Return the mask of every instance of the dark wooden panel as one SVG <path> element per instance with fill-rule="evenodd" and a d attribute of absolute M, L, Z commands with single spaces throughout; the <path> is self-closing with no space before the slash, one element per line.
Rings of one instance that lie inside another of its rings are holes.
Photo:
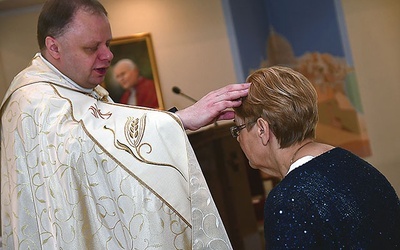
<path fill-rule="evenodd" d="M 197 157 L 212 194 L 221 216 L 233 246 L 234 250 L 249 249 L 254 250 L 263 249 L 262 235 L 260 233 L 254 206 L 253 207 L 252 198 L 257 189 L 262 188 L 262 181 L 259 172 L 253 172 L 250 181 L 260 182 L 251 186 L 256 188 L 250 188 L 248 170 L 250 166 L 237 141 L 230 135 L 229 128 L 232 124 L 213 126 L 206 130 L 195 133 L 189 134 L 189 138 Z M 259 192 L 264 193 L 262 189 Z"/>

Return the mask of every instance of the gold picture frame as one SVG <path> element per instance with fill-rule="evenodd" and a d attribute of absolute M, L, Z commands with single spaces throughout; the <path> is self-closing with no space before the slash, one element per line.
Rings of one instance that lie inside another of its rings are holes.
<path fill-rule="evenodd" d="M 161 90 L 159 77 L 156 63 L 151 34 L 149 33 L 139 33 L 130 36 L 122 37 L 113 39 L 110 44 L 110 49 L 114 56 L 104 81 L 103 85 L 108 91 L 113 100 L 118 103 L 125 91 L 117 81 L 113 73 L 113 68 L 118 61 L 122 59 L 131 59 L 137 66 L 141 76 L 154 82 L 157 99 L 158 103 L 158 107 L 150 107 L 153 108 L 164 109 L 164 103 Z M 138 106 L 142 106 L 139 103 Z"/>

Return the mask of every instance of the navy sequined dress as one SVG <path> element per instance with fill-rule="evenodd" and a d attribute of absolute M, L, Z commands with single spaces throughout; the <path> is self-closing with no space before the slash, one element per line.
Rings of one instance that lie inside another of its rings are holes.
<path fill-rule="evenodd" d="M 289 173 L 269 194 L 265 203 L 264 214 L 264 224 L 266 245 L 266 249 L 400 249 L 400 203 L 396 192 L 384 176 L 376 169 L 368 163 L 351 153 L 341 148 L 336 148 L 315 158 Z"/>

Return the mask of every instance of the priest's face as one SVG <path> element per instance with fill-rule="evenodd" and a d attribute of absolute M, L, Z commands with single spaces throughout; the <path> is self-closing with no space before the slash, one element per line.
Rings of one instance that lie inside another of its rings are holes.
<path fill-rule="evenodd" d="M 56 61 L 55 66 L 64 74 L 80 86 L 86 88 L 93 88 L 103 82 L 106 72 L 110 65 L 113 55 L 109 48 L 109 45 L 112 38 L 111 30 L 109 22 L 106 16 L 102 14 L 94 14 L 80 9 L 75 14 L 71 23 L 66 28 L 66 32 L 56 39 L 58 46 L 58 53 L 59 57 Z"/>

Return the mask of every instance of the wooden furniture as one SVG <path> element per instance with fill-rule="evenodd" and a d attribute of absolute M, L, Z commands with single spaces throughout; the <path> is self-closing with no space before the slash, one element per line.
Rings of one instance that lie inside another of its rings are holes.
<path fill-rule="evenodd" d="M 256 211 L 257 211 L 253 205 L 253 197 L 258 196 L 257 192 L 262 193 L 259 195 L 264 195 L 262 180 L 259 171 L 250 169 L 248 162 L 237 141 L 230 134 L 229 127 L 235 124 L 228 123 L 224 125 L 212 126 L 205 130 L 189 134 L 188 136 L 194 150 L 214 199 L 223 221 L 232 244 L 234 250 L 247 249 L 255 250 L 263 248 L 263 235 L 260 231 L 260 224 L 257 220 Z M 248 170 L 254 171 L 251 175 L 251 179 L 249 180 Z M 251 186 L 249 182 L 254 182 Z"/>

